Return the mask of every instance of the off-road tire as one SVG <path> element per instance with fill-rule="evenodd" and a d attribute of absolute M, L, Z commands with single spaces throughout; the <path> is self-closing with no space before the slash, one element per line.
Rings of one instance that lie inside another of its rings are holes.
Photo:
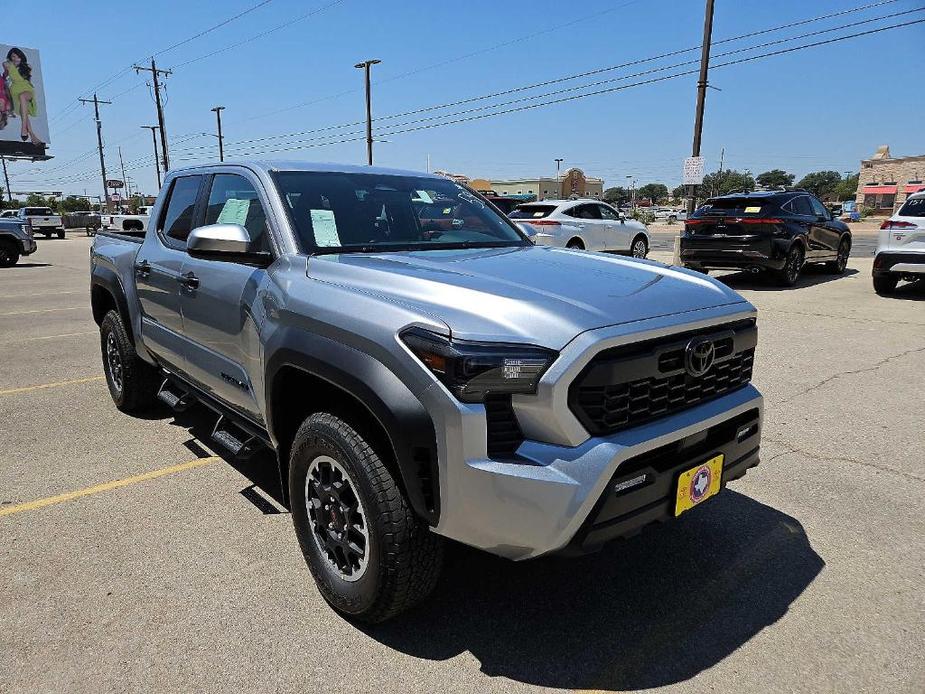
<path fill-rule="evenodd" d="M 805 255 L 802 248 L 799 244 L 794 244 L 788 251 L 784 266 L 776 272 L 776 279 L 779 286 L 790 287 L 794 286 L 797 282 L 801 273 L 805 259 Z"/>
<path fill-rule="evenodd" d="M 847 266 L 847 262 L 850 254 L 851 243 L 846 237 L 840 243 L 838 247 L 836 260 L 825 263 L 826 270 L 832 274 L 840 275 L 844 273 Z"/>
<path fill-rule="evenodd" d="M 119 410 L 128 413 L 140 412 L 150 408 L 154 402 L 161 379 L 157 370 L 138 356 L 123 324 L 120 314 L 115 310 L 110 310 L 105 316 L 100 326 L 101 350 L 104 372 L 112 399 Z M 118 353 L 121 365 L 121 372 L 118 380 L 114 373 L 114 367 L 109 357 L 110 335 L 112 339 L 112 345 Z M 116 380 L 122 381 L 120 386 Z"/>
<path fill-rule="evenodd" d="M 305 420 L 296 434 L 291 450 L 288 482 L 293 523 L 302 552 L 323 597 L 337 611 L 349 618 L 368 623 L 384 621 L 412 607 L 430 594 L 437 582 L 442 564 L 442 540 L 414 515 L 399 486 L 376 451 L 364 437 L 347 422 L 329 413 L 314 413 Z M 357 578 L 346 580 L 318 545 L 306 501 L 306 479 L 312 462 L 322 457 L 334 459 L 348 474 L 349 480 L 361 504 L 368 534 L 365 571 Z"/>
<path fill-rule="evenodd" d="M 890 274 L 886 275 L 873 276 L 873 286 L 876 293 L 882 295 L 887 295 L 894 292 L 898 283 L 899 279 L 895 274 Z"/>
<path fill-rule="evenodd" d="M 7 241 L 0 241 L 0 268 L 10 267 L 16 264 L 20 257 L 20 253 L 14 244 Z"/>

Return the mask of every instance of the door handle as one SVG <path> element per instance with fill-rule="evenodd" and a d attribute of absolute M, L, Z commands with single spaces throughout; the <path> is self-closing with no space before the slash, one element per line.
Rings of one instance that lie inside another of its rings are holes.
<path fill-rule="evenodd" d="M 151 268 L 150 264 L 146 260 L 142 260 L 135 263 L 134 267 L 136 274 L 141 277 L 146 277 L 150 274 Z"/>
<path fill-rule="evenodd" d="M 192 272 L 188 272 L 177 276 L 177 281 L 182 285 L 188 288 L 193 289 L 198 288 L 200 284 L 199 278 Z"/>

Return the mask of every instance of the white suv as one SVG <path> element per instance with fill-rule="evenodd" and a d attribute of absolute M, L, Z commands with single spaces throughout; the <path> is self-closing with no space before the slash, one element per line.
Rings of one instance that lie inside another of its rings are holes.
<path fill-rule="evenodd" d="M 628 219 L 612 207 L 597 200 L 549 200 L 518 205 L 508 216 L 522 227 L 535 244 L 570 248 L 575 249 L 624 253 L 639 258 L 645 258 L 650 245 L 647 227 L 640 222 Z"/>
<path fill-rule="evenodd" d="M 902 279 L 912 281 L 925 278 L 925 190 L 909 196 L 899 211 L 883 223 L 880 228 L 878 246 L 873 266 L 873 283 L 875 291 L 880 294 L 886 294 L 895 290 L 898 281 Z"/>

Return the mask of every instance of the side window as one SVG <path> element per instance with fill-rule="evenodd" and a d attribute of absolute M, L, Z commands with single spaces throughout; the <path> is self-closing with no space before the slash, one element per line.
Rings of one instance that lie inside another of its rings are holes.
<path fill-rule="evenodd" d="M 248 231 L 256 250 L 269 251 L 266 214 L 253 185 L 243 176 L 228 174 L 216 174 L 213 178 L 205 215 L 205 224 L 228 223 L 243 226 Z"/>
<path fill-rule="evenodd" d="M 193 226 L 195 207 L 202 176 L 186 176 L 175 179 L 170 192 L 165 211 L 162 216 L 158 230 L 183 246 Z"/>
<path fill-rule="evenodd" d="M 597 220 L 601 219 L 601 214 L 597 205 L 588 204 L 584 204 L 572 209 L 572 216 L 580 219 L 593 220 Z"/>
<path fill-rule="evenodd" d="M 815 216 L 808 196 L 802 195 L 791 201 L 791 206 L 795 214 L 805 216 Z"/>
<path fill-rule="evenodd" d="M 576 206 L 562 211 L 562 214 L 574 218 L 581 218 L 581 206 Z"/>
<path fill-rule="evenodd" d="M 814 197 L 810 197 L 809 200 L 812 207 L 813 213 L 818 216 L 828 217 L 828 213 L 825 207 L 819 200 Z"/>
<path fill-rule="evenodd" d="M 619 219 L 618 214 L 608 207 L 603 205 L 598 206 L 602 219 L 612 221 L 618 221 Z"/>

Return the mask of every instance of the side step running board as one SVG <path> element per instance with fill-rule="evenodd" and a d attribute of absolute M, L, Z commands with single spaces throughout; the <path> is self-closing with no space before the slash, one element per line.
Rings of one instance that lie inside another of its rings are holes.
<path fill-rule="evenodd" d="M 159 400 L 163 402 L 176 412 L 183 412 L 196 402 L 196 398 L 191 393 L 181 390 L 173 383 L 169 379 L 165 379 L 160 388 L 156 396 Z"/>
<path fill-rule="evenodd" d="M 256 437 L 249 434 L 236 425 L 223 415 L 220 415 L 211 436 L 212 440 L 225 448 L 237 458 L 246 459 L 250 457 L 264 445 L 262 441 Z"/>

